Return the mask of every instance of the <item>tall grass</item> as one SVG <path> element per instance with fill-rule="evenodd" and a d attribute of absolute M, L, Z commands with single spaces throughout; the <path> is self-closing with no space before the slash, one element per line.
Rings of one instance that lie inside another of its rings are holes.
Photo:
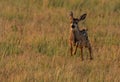
<path fill-rule="evenodd" d="M 120 64 L 119 66 L 120 60 L 120 37 L 119 39 L 120 33 L 119 29 L 120 23 L 120 1 L 118 0 L 108 1 L 110 0 L 51 0 L 0 0 L 0 82 L 119 82 L 120 80 L 119 72 Z M 74 16 L 77 17 L 84 13 L 87 13 L 87 17 L 85 21 L 79 23 L 80 29 L 84 28 L 88 29 L 89 38 L 92 45 L 93 50 L 93 54 L 94 60 L 90 62 L 87 58 L 89 54 L 86 48 L 84 51 L 84 55 L 85 61 L 81 61 L 80 56 L 80 50 L 78 49 L 77 55 L 71 57 L 69 51 L 69 45 L 68 41 L 69 37 L 69 19 L 68 15 L 71 10 L 74 12 Z"/>

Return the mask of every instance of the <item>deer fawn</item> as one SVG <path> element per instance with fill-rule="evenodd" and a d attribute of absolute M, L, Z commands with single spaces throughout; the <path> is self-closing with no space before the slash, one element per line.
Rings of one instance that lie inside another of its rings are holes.
<path fill-rule="evenodd" d="M 87 14 L 84 14 L 79 17 L 81 18 L 74 18 L 73 16 L 73 12 L 71 12 L 70 15 L 70 40 L 69 38 L 70 43 L 70 47 L 71 55 L 74 54 L 76 54 L 76 53 L 78 46 L 81 50 L 81 59 L 84 60 L 83 55 L 83 47 L 84 47 L 88 48 L 90 55 L 90 59 L 92 60 L 93 59 L 92 56 L 92 50 L 91 45 L 88 38 L 87 29 L 84 29 L 80 30 L 78 26 L 78 23 L 83 20 L 85 19 Z M 73 52 L 73 46 L 75 46 L 75 49 L 73 54 Z"/>

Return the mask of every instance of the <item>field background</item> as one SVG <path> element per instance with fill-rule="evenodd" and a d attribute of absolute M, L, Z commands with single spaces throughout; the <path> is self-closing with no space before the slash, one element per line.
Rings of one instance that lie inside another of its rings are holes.
<path fill-rule="evenodd" d="M 0 0 L 0 82 L 120 82 L 120 0 Z M 88 29 L 89 38 L 92 45 L 93 50 L 93 54 L 94 60 L 90 61 L 87 57 L 89 54 L 86 48 L 84 51 L 84 56 L 85 60 L 81 62 L 80 54 L 80 50 L 77 51 L 77 55 L 71 57 L 69 51 L 69 47 L 68 42 L 70 26 L 69 17 L 69 11 L 73 11 L 75 17 L 78 17 L 84 13 L 87 13 L 87 17 L 85 21 L 79 23 L 80 29 L 84 28 Z"/>

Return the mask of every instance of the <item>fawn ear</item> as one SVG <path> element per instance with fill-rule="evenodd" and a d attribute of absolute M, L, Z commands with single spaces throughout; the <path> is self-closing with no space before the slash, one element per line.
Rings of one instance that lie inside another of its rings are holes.
<path fill-rule="evenodd" d="M 73 12 L 71 11 L 69 15 L 71 21 L 73 18 Z"/>
<path fill-rule="evenodd" d="M 82 15 L 81 14 L 79 21 L 84 20 L 86 18 L 87 14 L 86 13 Z"/>

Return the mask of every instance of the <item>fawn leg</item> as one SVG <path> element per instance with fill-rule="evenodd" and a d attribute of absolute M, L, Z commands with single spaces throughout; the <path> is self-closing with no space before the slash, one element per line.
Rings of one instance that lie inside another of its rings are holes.
<path fill-rule="evenodd" d="M 76 43 L 75 52 L 74 50 L 74 55 L 75 55 L 78 47 L 78 43 Z"/>
<path fill-rule="evenodd" d="M 79 48 L 81 49 L 81 59 L 84 60 L 83 57 L 83 47 Z"/>
<path fill-rule="evenodd" d="M 70 51 L 72 57 L 73 48 L 72 44 L 70 44 Z"/>
<path fill-rule="evenodd" d="M 90 45 L 88 49 L 89 50 L 90 58 L 91 61 L 93 59 L 92 54 L 92 49 Z"/>

